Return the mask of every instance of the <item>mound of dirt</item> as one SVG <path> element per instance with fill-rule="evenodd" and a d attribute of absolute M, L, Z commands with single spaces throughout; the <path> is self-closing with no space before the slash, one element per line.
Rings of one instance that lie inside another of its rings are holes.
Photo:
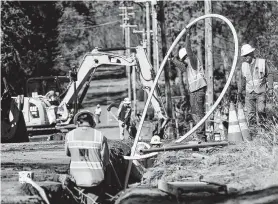
<path fill-rule="evenodd" d="M 219 148 L 215 147 L 211 148 L 202 149 L 198 152 L 193 152 L 189 150 L 176 151 L 160 153 L 155 163 L 153 168 L 151 168 L 143 175 L 142 184 L 152 187 L 157 187 L 157 182 L 161 179 L 167 181 L 201 181 L 215 182 L 221 184 L 226 185 L 230 188 L 234 188 L 242 192 L 252 190 L 259 190 L 274 185 L 278 185 L 278 171 L 277 158 L 273 157 L 271 151 L 262 146 L 258 147 L 255 142 L 250 144 L 232 145 L 227 147 Z"/>

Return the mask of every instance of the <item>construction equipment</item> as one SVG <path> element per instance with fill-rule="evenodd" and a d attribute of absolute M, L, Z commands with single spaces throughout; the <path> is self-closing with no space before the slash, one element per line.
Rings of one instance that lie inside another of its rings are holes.
<path fill-rule="evenodd" d="M 21 96 L 12 98 L 11 96 L 11 92 L 5 78 L 3 78 L 4 88 L 1 98 L 1 141 L 2 143 L 21 142 L 28 142 L 29 140 L 28 138 L 26 126 L 22 112 L 21 113 L 22 103 Z"/>
<path fill-rule="evenodd" d="M 66 87 L 70 80 L 68 76 L 48 76 L 46 77 L 37 77 L 28 79 L 26 85 L 26 97 L 24 97 L 23 113 L 27 128 L 28 132 L 49 131 L 55 131 L 56 119 L 56 112 L 57 106 L 61 102 L 59 101 L 65 92 L 67 87 Z"/>
<path fill-rule="evenodd" d="M 141 46 L 139 46 L 131 49 L 135 52 L 130 56 L 124 56 L 106 51 L 124 50 L 128 48 L 95 49 L 91 52 L 86 54 L 83 59 L 79 68 L 76 73 L 70 73 L 71 77 L 55 77 L 30 79 L 28 82 L 34 82 L 39 81 L 39 85 L 46 86 L 45 81 L 53 79 L 57 86 L 60 83 L 61 79 L 65 80 L 71 78 L 70 82 L 63 93 L 58 96 L 57 92 L 61 94 L 62 90 L 58 90 L 53 86 L 45 88 L 38 86 L 33 86 L 33 88 L 28 90 L 27 97 L 24 97 L 24 104 L 23 111 L 25 120 L 29 131 L 50 130 L 54 130 L 66 128 L 73 128 L 70 125 L 76 112 L 76 108 L 81 104 L 87 92 L 95 72 L 100 66 L 135 66 L 139 75 L 140 82 L 142 85 L 142 89 L 146 91 L 149 95 L 150 91 L 150 88 L 153 84 L 153 69 L 148 60 L 145 49 Z M 164 121 L 164 128 L 168 120 L 167 121 L 166 111 L 162 109 L 162 104 L 157 96 L 159 96 L 157 91 L 155 91 L 151 100 L 157 118 Z M 41 93 L 39 95 L 39 88 L 41 89 Z"/>

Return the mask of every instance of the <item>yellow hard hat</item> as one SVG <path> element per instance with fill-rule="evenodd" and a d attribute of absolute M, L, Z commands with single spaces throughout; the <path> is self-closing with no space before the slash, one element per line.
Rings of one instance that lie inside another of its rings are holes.
<path fill-rule="evenodd" d="M 182 60 L 187 54 L 187 52 L 185 48 L 181 48 L 179 51 L 179 59 Z"/>
<path fill-rule="evenodd" d="M 241 48 L 241 56 L 244 56 L 254 51 L 256 49 L 251 46 L 252 45 L 246 44 L 244 44 Z"/>
<path fill-rule="evenodd" d="M 160 142 L 160 137 L 158 135 L 154 135 L 151 139 L 150 144 L 162 144 L 161 140 Z"/>

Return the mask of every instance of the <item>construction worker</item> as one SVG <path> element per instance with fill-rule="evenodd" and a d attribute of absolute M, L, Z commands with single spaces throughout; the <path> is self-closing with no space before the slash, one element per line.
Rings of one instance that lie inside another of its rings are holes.
<path fill-rule="evenodd" d="M 162 143 L 159 136 L 158 135 L 154 135 L 151 139 L 150 144 L 152 149 L 153 148 L 160 148 L 162 144 Z"/>
<path fill-rule="evenodd" d="M 56 105 L 58 106 L 60 101 L 59 100 L 59 93 L 54 91 L 55 90 L 50 90 L 45 96 L 49 101 L 51 105 Z"/>
<path fill-rule="evenodd" d="M 129 98 L 125 98 L 121 103 L 118 110 L 118 114 L 117 115 L 119 124 L 120 132 L 120 139 L 123 140 L 124 140 L 124 128 L 125 130 L 125 127 L 129 134 L 130 130 L 131 114 L 132 110 L 130 105 L 131 103 L 130 99 Z"/>
<path fill-rule="evenodd" d="M 245 86 L 246 92 L 245 101 L 245 105 L 247 112 L 247 116 L 248 122 L 250 127 L 254 127 L 257 124 L 262 125 L 266 116 L 265 110 L 266 104 L 266 91 L 268 91 L 269 96 L 273 96 L 273 75 L 270 73 L 265 59 L 257 58 L 254 54 L 255 48 L 248 44 L 244 44 L 241 49 L 241 57 L 243 58 L 242 69 L 241 68 L 242 74 L 242 82 L 239 87 L 238 94 L 238 100 L 241 100 L 243 98 L 242 93 Z M 259 114 L 257 119 L 256 112 Z M 267 88 L 267 80 L 268 82 L 268 89 Z"/>
<path fill-rule="evenodd" d="M 97 125 L 94 120 L 94 116 L 91 112 L 87 111 L 81 111 L 74 116 L 74 122 L 78 127 L 66 134 L 65 143 L 66 155 L 71 157 L 70 168 L 70 174 L 74 181 L 77 186 L 82 188 L 87 192 L 92 193 L 98 196 L 102 196 L 104 185 L 105 180 L 106 170 L 109 164 L 109 151 L 106 137 L 101 134 L 103 133 L 93 128 Z"/>
<path fill-rule="evenodd" d="M 96 119 L 98 123 L 101 123 L 100 118 L 101 112 L 101 108 L 99 104 L 98 104 L 96 108 L 94 114 L 95 112 Z"/>
<path fill-rule="evenodd" d="M 177 57 L 172 58 L 172 62 L 183 72 L 185 72 L 187 77 L 187 81 L 190 97 L 190 105 L 194 122 L 197 123 L 204 117 L 205 113 L 205 97 L 207 84 L 205 79 L 203 66 L 198 59 L 193 53 L 191 47 L 190 38 L 190 34 L 187 30 L 186 37 L 186 47 L 180 49 Z M 204 124 L 197 130 L 196 134 L 199 141 L 206 142 L 205 130 L 205 126 Z"/>

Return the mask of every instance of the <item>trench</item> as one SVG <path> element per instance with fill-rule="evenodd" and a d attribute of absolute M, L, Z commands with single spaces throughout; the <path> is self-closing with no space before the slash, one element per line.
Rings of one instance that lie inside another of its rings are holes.
<path fill-rule="evenodd" d="M 111 201 L 107 200 L 97 203 L 106 204 L 114 203 L 117 204 L 142 204 L 140 203 L 149 204 L 173 204 L 177 203 L 196 204 L 254 204 L 258 203 L 263 204 L 274 204 L 278 203 L 278 186 L 269 187 L 265 189 L 248 192 L 243 192 L 231 193 L 227 195 L 220 194 L 218 195 L 206 193 L 188 193 L 183 195 L 179 197 L 173 196 L 154 188 L 150 188 L 142 186 L 139 187 L 128 189 L 124 192 L 119 194 L 122 194 L 117 200 Z M 51 204 L 59 203 L 60 204 L 78 204 L 81 202 L 76 202 L 67 191 L 63 189 L 61 183 L 49 182 L 40 184 L 45 191 Z M 22 188 L 26 194 L 31 195 L 37 195 L 38 193 L 32 186 L 28 184 L 23 184 Z M 43 203 L 41 199 L 36 202 L 29 202 L 32 203 Z"/>
<path fill-rule="evenodd" d="M 253 204 L 257 203 L 266 204 L 271 204 L 278 203 L 278 186 L 269 187 L 265 189 L 247 192 L 230 192 L 227 194 L 211 194 L 203 192 L 187 193 L 179 197 L 168 194 L 156 188 L 152 188 L 145 186 L 130 187 L 125 192 L 116 185 L 117 183 L 114 176 L 112 175 L 111 185 L 107 191 L 111 196 L 120 195 L 114 200 L 106 200 L 97 203 L 106 204 L 106 203 L 125 204 L 142 204 L 140 203 L 149 204 L 165 204 L 176 203 L 199 204 L 241 204 Z M 41 179 L 35 177 L 39 184 L 44 190 L 50 203 L 53 204 L 79 204 L 67 190 L 62 188 L 61 184 L 53 179 L 54 174 L 48 175 L 50 176 L 45 175 L 45 179 L 41 178 Z M 122 185 L 124 184 L 126 170 L 128 165 L 127 161 L 123 159 L 122 155 L 130 155 L 130 148 L 131 144 L 124 144 L 118 141 L 108 141 L 112 151 L 111 159 L 115 167 Z M 37 190 L 33 188 L 30 184 L 22 184 L 21 189 L 25 195 L 31 196 L 29 202 L 18 202 L 18 194 L 13 198 L 12 196 L 2 203 L 44 203 Z M 140 173 L 136 169 L 132 168 L 130 180 L 129 184 L 141 182 Z M 16 165 L 12 163 L 4 163 L 3 165 L 10 168 Z M 60 171 L 66 168 L 56 164 Z M 44 169 L 48 167 L 45 163 L 45 166 L 39 168 Z M 62 174 L 66 172 L 58 172 Z"/>
<path fill-rule="evenodd" d="M 130 147 L 128 147 L 132 145 L 127 142 L 123 143 L 119 141 L 108 140 L 108 144 L 110 147 L 110 160 L 112 165 L 107 167 L 107 172 L 108 172 L 105 176 L 109 183 L 104 183 L 105 189 L 105 193 L 108 193 L 102 201 L 97 203 L 113 203 L 109 199 L 119 193 L 123 188 L 125 177 L 125 175 L 128 163 L 122 156 L 130 155 Z M 56 165 L 57 167 L 54 172 L 50 172 L 46 175 L 35 175 L 34 181 L 43 189 L 48 199 L 49 203 L 54 204 L 58 203 L 71 204 L 75 204 L 82 203 L 78 200 L 76 200 L 78 193 L 76 186 L 71 185 L 67 185 L 67 188 L 64 188 L 58 179 L 61 174 L 68 174 L 68 165 L 63 165 L 63 173 L 61 170 L 61 165 Z M 20 185 L 20 190 L 24 196 L 31 196 L 27 203 L 45 203 L 43 199 L 38 190 L 28 183 Z M 140 182 L 142 177 L 142 172 L 134 166 L 133 166 L 130 180 L 129 184 Z M 20 198 L 16 195 L 17 198 L 12 198 L 12 196 L 5 198 L 3 203 L 26 203 L 26 201 L 22 202 L 19 202 Z M 19 168 L 18 165 L 11 163 L 5 163 L 4 166 L 8 168 L 12 168 L 14 167 Z M 43 169 L 47 168 L 49 164 L 47 164 L 44 166 L 36 167 Z M 34 169 L 31 164 L 24 165 L 31 167 L 29 169 Z M 57 172 L 58 169 L 61 172 Z M 115 171 L 117 175 L 116 178 Z"/>
<path fill-rule="evenodd" d="M 205 193 L 190 193 L 184 194 L 180 197 L 172 196 L 161 191 L 157 189 L 145 188 L 145 187 L 130 189 L 117 200 L 114 204 L 134 204 L 138 203 L 151 204 L 173 204 L 177 203 L 196 204 L 260 204 L 273 204 L 278 203 L 278 186 L 274 186 L 265 189 L 247 192 L 238 192 L 234 193 L 232 192 L 227 195 L 218 194 L 220 195 Z"/>

